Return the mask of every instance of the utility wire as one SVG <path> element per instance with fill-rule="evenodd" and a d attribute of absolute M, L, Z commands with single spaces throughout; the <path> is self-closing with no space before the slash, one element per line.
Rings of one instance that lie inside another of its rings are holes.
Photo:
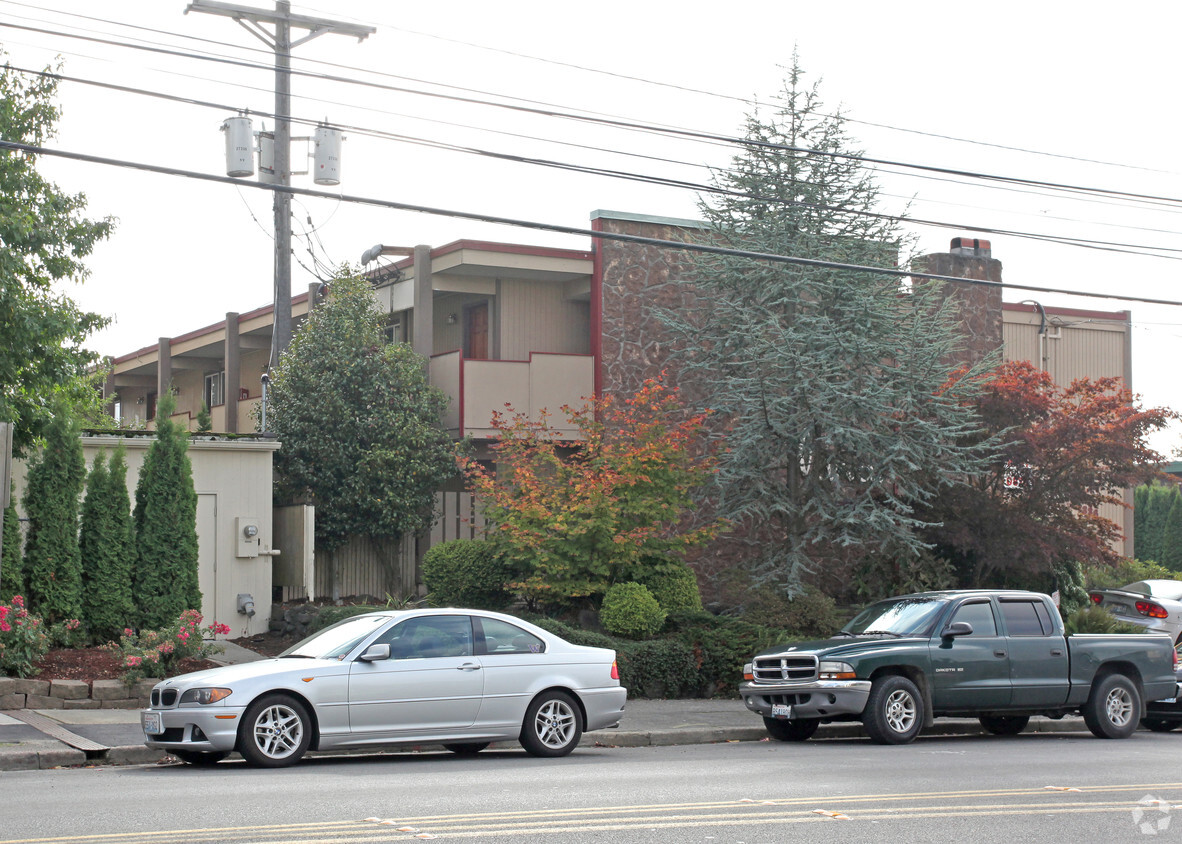
<path fill-rule="evenodd" d="M 702 131 L 668 127 L 625 120 L 492 101 L 398 86 L 334 75 L 293 69 L 287 70 L 291 75 L 452 101 L 613 127 L 652 132 L 676 137 L 715 141 L 742 146 L 772 149 L 786 152 L 817 155 L 837 159 L 900 167 L 921 171 L 1066 191 L 1182 204 L 1179 198 L 995 174 L 882 159 L 858 154 L 796 147 L 791 145 Z M 253 62 L 224 58 L 217 58 L 179 51 L 48 30 L 0 21 L 0 26 L 168 55 L 221 63 L 239 67 L 272 71 L 272 67 Z"/>
<path fill-rule="evenodd" d="M 0 140 L 0 150 L 48 156 L 100 165 L 117 167 L 214 183 L 240 185 L 254 189 L 327 199 L 361 205 L 440 216 L 585 237 L 593 239 L 635 243 L 667 249 L 719 255 L 793 265 L 904 278 L 955 282 L 979 286 L 1002 288 L 1182 307 L 1182 301 L 1139 297 L 1121 294 L 1097 293 L 1051 287 L 998 282 L 939 274 L 875 267 L 814 259 L 611 232 L 413 204 L 348 194 L 338 194 L 291 186 L 242 181 L 235 178 L 180 169 Z"/>
<path fill-rule="evenodd" d="M 782 200 L 709 184 L 638 173 L 589 166 L 495 151 L 367 128 L 354 125 L 338 124 L 339 128 L 363 135 L 433 148 L 476 155 L 514 163 L 545 167 L 694 191 L 703 194 L 723 195 L 776 203 Z M 974 224 L 901 216 L 864 210 L 856 210 L 848 212 L 873 219 L 920 226 L 1026 239 L 1082 248 L 1178 260 L 1182 257 L 1182 248 L 1178 248 L 1062 236 L 991 227 Z M 44 76 L 177 102 L 225 111 L 236 111 L 233 105 L 183 97 L 126 86 L 100 82 L 43 71 L 13 68 L 19 72 Z M 796 205 L 821 211 L 849 211 L 843 209 L 812 203 L 796 203 Z M 316 126 L 319 121 L 289 115 L 289 121 L 298 125 Z M 274 118 L 273 112 L 253 111 L 255 115 Z M 1178 257 L 1167 253 L 1180 253 Z"/>

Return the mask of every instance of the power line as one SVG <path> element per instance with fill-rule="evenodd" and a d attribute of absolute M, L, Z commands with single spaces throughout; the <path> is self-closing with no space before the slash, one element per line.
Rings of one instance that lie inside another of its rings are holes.
<path fill-rule="evenodd" d="M 791 145 L 715 133 L 563 111 L 497 102 L 397 86 L 329 74 L 290 69 L 292 75 L 452 101 L 619 128 L 630 129 L 689 139 L 715 141 L 734 145 L 772 149 L 788 152 L 816 155 L 871 164 L 900 167 L 927 172 L 1072 192 L 1181 204 L 1182 199 L 1172 197 L 973 171 L 882 159 L 858 154 L 795 147 Z M 103 44 L 254 69 L 270 69 L 254 62 L 207 56 L 162 48 L 139 45 L 19 25 L 0 21 L 0 26 L 90 41 Z M 422 83 L 457 89 L 457 86 L 413 80 Z M 391 74 L 379 74 L 393 78 L 408 78 Z"/>
<path fill-rule="evenodd" d="M 1147 298 L 1121 294 L 1101 293 L 993 281 L 812 259 L 695 243 L 674 241 L 629 234 L 604 232 L 591 229 L 412 204 L 348 194 L 336 194 L 293 186 L 243 181 L 230 177 L 74 152 L 0 140 L 0 149 L 72 160 L 222 184 L 229 184 L 369 206 L 586 237 L 593 239 L 635 243 L 669 249 L 735 257 L 816 268 L 916 279 L 954 282 L 982 286 L 1182 307 L 1182 301 Z"/>
<path fill-rule="evenodd" d="M 627 180 L 708 194 L 731 196 L 769 202 L 781 202 L 777 199 L 709 184 L 605 168 L 600 168 L 510 153 L 506 153 L 346 124 L 337 124 L 339 128 L 358 134 L 426 147 L 481 156 L 509 162 L 564 170 L 584 174 Z M 1096 250 L 1148 256 L 1177 261 L 1182 257 L 1162 253 L 1182 253 L 1182 248 L 1178 248 L 1054 235 L 993 227 L 976 224 L 901 216 L 865 210 L 852 210 L 856 215 L 889 222 L 904 223 L 917 226 L 1012 237 Z M 55 78 L 67 81 L 224 111 L 236 111 L 236 107 L 227 103 L 219 103 L 53 73 L 13 67 L 18 72 Z M 822 211 L 846 210 L 812 203 L 796 203 L 796 205 Z M 292 116 L 292 122 L 314 127 L 320 121 Z M 255 115 L 275 118 L 273 112 L 253 111 Z"/>

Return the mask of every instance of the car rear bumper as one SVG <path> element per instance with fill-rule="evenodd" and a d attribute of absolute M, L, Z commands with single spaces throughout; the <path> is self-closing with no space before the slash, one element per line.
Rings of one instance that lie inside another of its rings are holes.
<path fill-rule="evenodd" d="M 145 725 L 147 712 L 159 715 L 163 732 L 158 734 L 145 733 L 145 744 L 149 747 L 167 750 L 187 750 L 197 752 L 228 752 L 234 749 L 243 708 L 214 706 L 210 707 L 186 707 L 167 709 L 151 709 L 141 710 L 141 727 Z"/>
<path fill-rule="evenodd" d="M 579 696 L 586 711 L 586 722 L 585 731 L 590 731 L 618 726 L 623 715 L 628 690 L 621 686 L 579 690 Z"/>
<path fill-rule="evenodd" d="M 864 710 L 871 686 L 871 681 L 853 680 L 821 681 L 801 683 L 784 683 L 778 684 L 746 682 L 740 685 L 740 694 L 747 708 L 765 717 L 773 717 L 773 704 L 788 705 L 792 707 L 792 718 L 824 718 L 845 715 L 858 715 Z"/>

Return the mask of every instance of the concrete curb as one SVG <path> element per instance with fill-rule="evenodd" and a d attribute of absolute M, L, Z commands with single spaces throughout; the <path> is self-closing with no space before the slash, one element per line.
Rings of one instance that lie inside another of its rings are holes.
<path fill-rule="evenodd" d="M 141 745 L 120 746 L 88 754 L 51 740 L 34 740 L 7 747 L 0 745 L 0 771 L 12 771 L 89 766 L 119 766 L 157 764 L 169 757 L 166 752 Z M 747 727 L 691 727 L 645 730 L 603 730 L 584 735 L 581 747 L 660 747 L 700 744 L 761 741 L 770 740 L 763 726 Z M 921 734 L 920 739 L 945 736 L 986 736 L 975 720 L 963 719 L 939 720 Z M 1081 717 L 1068 717 L 1060 720 L 1035 719 L 1025 733 L 1088 733 Z M 310 753 L 308 757 L 369 756 L 393 752 L 437 752 L 443 749 L 441 745 L 422 745 L 403 749 L 355 748 Z M 812 740 L 855 739 L 866 737 L 860 722 L 822 725 Z M 516 747 L 515 742 L 495 743 L 494 747 Z"/>

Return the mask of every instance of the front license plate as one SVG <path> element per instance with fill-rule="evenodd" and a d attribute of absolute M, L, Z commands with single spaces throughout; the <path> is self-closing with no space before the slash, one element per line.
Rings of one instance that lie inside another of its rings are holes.
<path fill-rule="evenodd" d="M 792 716 L 792 706 L 784 704 L 772 704 L 772 717 L 779 718 L 790 719 Z"/>
<path fill-rule="evenodd" d="M 157 735 L 163 732 L 161 725 L 161 717 L 159 713 L 155 712 L 141 712 L 141 724 L 146 735 Z"/>

